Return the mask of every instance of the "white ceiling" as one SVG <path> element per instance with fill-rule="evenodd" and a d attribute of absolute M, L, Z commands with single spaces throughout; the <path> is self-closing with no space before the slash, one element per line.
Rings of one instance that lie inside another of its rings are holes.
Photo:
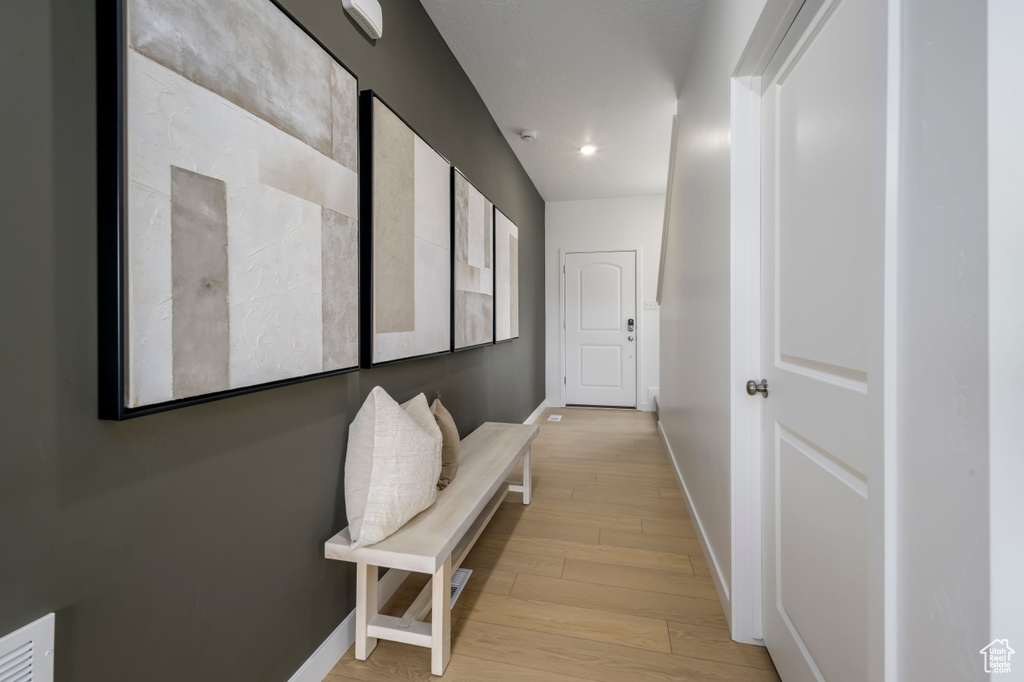
<path fill-rule="evenodd" d="M 676 110 L 677 92 L 705 0 L 420 0 L 479 93 L 545 201 L 551 201 L 661 194 L 665 191 L 672 117 Z M 537 141 L 528 143 L 519 139 L 523 128 L 538 131 Z M 596 145 L 598 152 L 586 158 L 577 150 L 586 143 Z"/>

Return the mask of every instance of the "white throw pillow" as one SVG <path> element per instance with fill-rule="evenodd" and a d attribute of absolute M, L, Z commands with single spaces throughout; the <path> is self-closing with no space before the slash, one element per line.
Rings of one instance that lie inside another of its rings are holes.
<path fill-rule="evenodd" d="M 346 508 L 353 548 L 377 543 L 396 531 L 417 514 L 432 505 L 436 498 L 436 484 L 440 474 L 442 436 L 423 393 L 400 406 L 379 386 L 372 390 L 350 426 L 345 467 L 345 486 Z"/>

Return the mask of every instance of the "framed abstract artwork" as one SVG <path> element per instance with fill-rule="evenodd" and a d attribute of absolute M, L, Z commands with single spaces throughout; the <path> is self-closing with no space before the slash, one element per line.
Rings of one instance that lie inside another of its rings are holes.
<path fill-rule="evenodd" d="M 122 419 L 357 369 L 359 362 L 359 259 L 358 90 L 356 77 L 275 1 L 267 0 L 122 0 L 99 3 L 100 89 L 100 418 Z"/>
<path fill-rule="evenodd" d="M 508 341 L 519 337 L 519 273 L 518 254 L 519 234 L 518 227 L 499 210 L 495 208 L 495 325 L 495 342 Z"/>
<path fill-rule="evenodd" d="M 451 165 L 371 90 L 360 93 L 362 200 L 362 365 L 368 367 L 451 352 L 451 272 L 452 268 Z"/>
<path fill-rule="evenodd" d="M 494 343 L 494 205 L 467 180 L 461 172 L 452 168 L 453 275 L 452 308 L 452 330 L 453 350 L 462 350 Z"/>

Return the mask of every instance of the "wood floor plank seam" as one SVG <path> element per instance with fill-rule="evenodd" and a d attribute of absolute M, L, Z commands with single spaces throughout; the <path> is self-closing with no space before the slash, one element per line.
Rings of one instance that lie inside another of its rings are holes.
<path fill-rule="evenodd" d="M 693 597 L 711 600 L 717 602 L 718 596 L 710 577 L 652 569 L 622 566 L 571 559 L 567 559 L 560 579 L 608 586 L 641 589 L 651 592 Z"/>
<path fill-rule="evenodd" d="M 494 625 L 503 628 L 516 630 L 537 635 L 545 635 L 545 632 L 531 629 L 514 625 L 497 624 L 486 621 L 473 621 L 473 619 L 464 618 L 463 620 L 467 622 L 479 622 L 488 625 Z M 659 652 L 638 647 L 634 647 L 621 642 L 619 643 L 606 643 L 610 646 L 624 647 L 640 653 L 660 653 L 675 656 L 679 655 L 670 651 L 666 652 Z M 570 631 L 563 633 L 559 633 L 556 637 L 563 638 L 574 639 L 592 645 L 596 644 L 601 645 L 601 641 L 578 636 Z"/>
<path fill-rule="evenodd" d="M 520 667 L 536 671 L 540 673 L 546 673 L 550 674 L 550 671 L 546 671 L 541 668 L 532 667 L 528 664 L 529 658 L 525 658 L 523 663 L 518 664 Z M 569 675 L 559 674 L 559 677 L 563 679 L 567 682 L 571 681 L 590 682 L 585 678 Z M 478 660 L 485 660 L 492 663 L 496 662 L 470 655 L 463 654 L 463 657 Z"/>
<path fill-rule="evenodd" d="M 684 629 L 692 631 L 702 629 L 701 626 L 676 623 L 672 621 L 667 621 L 672 644 L 673 654 L 695 658 L 722 661 L 727 658 L 729 664 L 765 670 L 774 670 L 774 666 L 769 655 L 764 647 L 738 643 L 731 640 L 712 644 L 702 650 L 689 647 L 687 653 L 677 652 L 676 648 L 682 648 L 681 638 L 674 633 Z"/>
<path fill-rule="evenodd" d="M 640 655 L 640 659 L 611 658 L 605 662 L 606 667 L 595 668 L 591 667 L 587 679 L 599 682 L 619 682 L 626 680 L 646 679 L 691 681 L 766 682 L 780 682 L 776 672 L 699 659 L 673 654 L 661 654 L 628 648 L 617 645 L 606 645 L 588 640 L 578 640 L 581 650 L 577 660 L 570 662 L 575 671 L 584 666 L 591 666 L 602 657 L 609 659 L 609 654 L 623 648 L 632 656 Z M 501 630 L 503 643 L 520 633 L 523 639 L 534 638 L 542 634 L 519 628 L 466 621 L 465 627 L 488 630 Z M 552 647 L 552 639 L 561 645 L 567 640 L 575 640 L 570 633 L 565 635 L 549 636 L 533 646 L 535 658 L 548 652 L 540 649 Z M 531 648 L 526 644 L 517 647 L 514 643 L 508 647 L 510 659 L 518 661 L 522 651 Z M 568 659 L 573 652 L 564 646 L 551 653 Z M 692 666 L 697 671 L 691 675 L 679 675 L 678 666 Z M 505 659 L 490 656 L 487 660 L 500 661 Z M 640 668 L 645 668 L 651 672 L 646 675 L 641 673 Z M 543 670 L 553 670 L 548 666 Z"/>
<path fill-rule="evenodd" d="M 669 637 L 662 641 L 657 635 L 658 625 L 664 618 L 642 616 L 618 611 L 603 611 L 562 602 L 550 602 L 525 599 L 514 595 L 503 597 L 479 593 L 476 600 L 466 603 L 461 600 L 456 606 L 461 618 L 471 621 L 477 620 L 498 625 L 508 625 L 554 635 L 561 635 L 567 632 L 580 639 L 618 645 L 648 651 L 671 653 L 671 641 Z M 575 629 L 558 628 L 554 626 L 575 623 Z M 475 608 L 481 601 L 491 608 Z M 531 623 L 535 627 L 528 627 L 523 623 Z"/>
<path fill-rule="evenodd" d="M 538 576 L 527 576 L 513 589 L 509 597 L 533 601 L 557 604 L 657 620 L 673 621 L 688 625 L 729 629 L 718 601 L 696 597 L 659 593 L 641 589 L 602 585 Z"/>
<path fill-rule="evenodd" d="M 483 550 L 510 551 L 515 553 L 541 557 L 562 559 L 575 558 L 587 560 L 599 560 L 616 565 L 646 567 L 688 573 L 693 570 L 689 555 L 609 545 L 583 543 L 512 535 L 505 541 L 499 540 L 497 544 L 484 533 L 478 542 L 478 549 Z"/>

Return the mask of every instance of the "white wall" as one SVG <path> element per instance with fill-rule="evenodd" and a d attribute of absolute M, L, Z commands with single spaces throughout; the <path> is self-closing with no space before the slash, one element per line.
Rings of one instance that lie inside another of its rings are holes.
<path fill-rule="evenodd" d="M 655 301 L 656 294 L 663 219 L 664 195 L 593 200 L 547 202 L 545 216 L 546 258 L 546 380 L 548 405 L 562 406 L 561 330 L 560 269 L 559 252 L 636 250 L 637 257 L 640 309 L 636 318 L 639 343 L 638 372 L 641 390 L 637 396 L 639 410 L 652 410 L 651 390 L 657 391 L 659 384 L 659 310 L 644 310 L 644 301 Z"/>
<path fill-rule="evenodd" d="M 678 106 L 679 131 L 661 310 L 661 424 L 676 464 L 684 480 L 695 518 L 710 552 L 709 561 L 727 613 L 731 568 L 730 412 L 732 391 L 744 388 L 730 386 L 730 176 L 731 73 L 765 2 L 761 0 L 717 0 L 707 3 L 691 61 L 687 65 Z"/>
<path fill-rule="evenodd" d="M 1024 602 L 1024 501 L 1020 486 L 1024 478 L 1024 418 L 1024 395 L 1020 389 L 1024 384 L 1024 267 L 1024 194 L 1020 191 L 1024 184 L 1024 128 L 1020 124 L 1020 113 L 1024 108 L 1024 45 L 1019 38 L 1024 31 L 1024 4 L 1017 0 L 990 0 L 988 7 L 988 129 L 989 221 L 988 244 L 989 270 L 989 367 L 990 439 L 989 477 L 991 638 L 1007 638 L 1020 654 L 1015 666 L 1024 680 Z"/>
<path fill-rule="evenodd" d="M 1019 653 L 1024 636 L 1024 498 L 1023 494 L 1024 386 L 1024 229 L 1024 169 L 1024 134 L 1019 113 L 1024 103 L 1024 5 L 1017 0 L 966 3 L 953 0 L 899 1 L 900 49 L 897 257 L 896 524 L 896 606 L 893 680 L 986 680 L 979 650 L 993 638 L 1008 638 Z M 730 494 L 729 379 L 729 78 L 731 65 L 764 3 L 718 0 L 708 5 L 679 103 L 680 130 L 662 303 L 662 424 L 723 586 L 729 584 Z M 1017 653 L 1013 678 L 1023 678 L 1024 659 Z"/>
<path fill-rule="evenodd" d="M 980 651 L 989 641 L 989 475 L 987 267 L 986 3 L 931 0 L 903 3 L 899 237 L 898 242 L 898 323 L 897 648 L 898 680 L 985 680 Z"/>

